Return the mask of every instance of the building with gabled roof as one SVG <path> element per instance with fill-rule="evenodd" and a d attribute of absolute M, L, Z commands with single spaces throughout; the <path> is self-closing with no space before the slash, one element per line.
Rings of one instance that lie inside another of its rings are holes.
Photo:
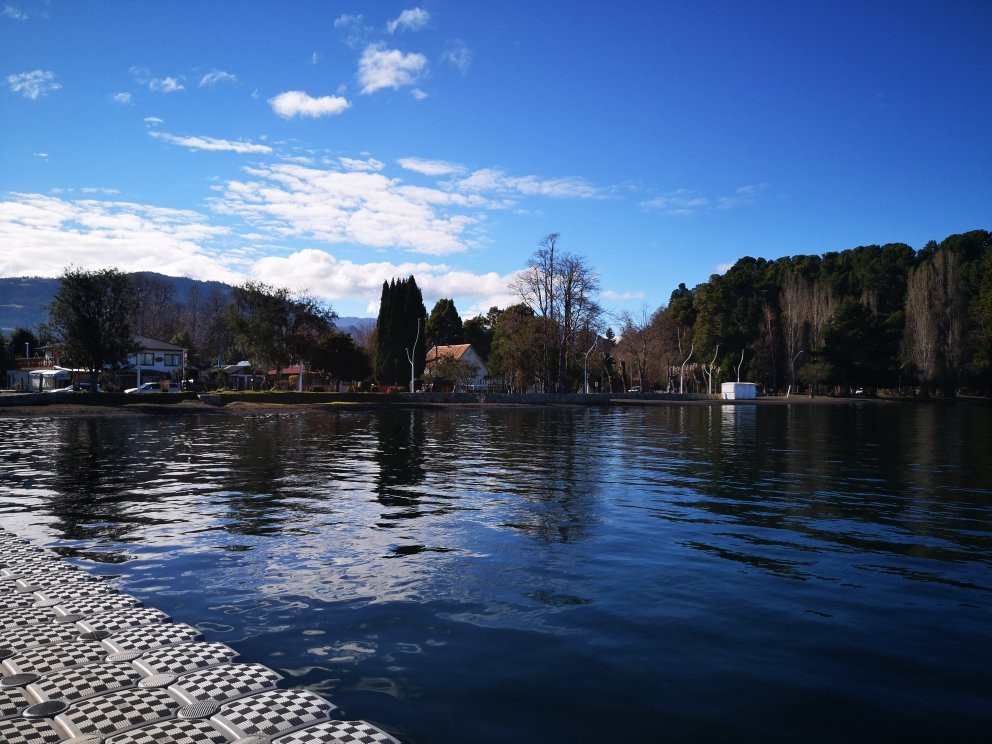
<path fill-rule="evenodd" d="M 432 374 L 439 361 L 449 359 L 471 365 L 477 370 L 474 377 L 468 380 L 456 381 L 450 381 L 452 388 L 457 381 L 470 390 L 484 390 L 486 386 L 486 379 L 489 375 L 488 370 L 482 358 L 470 344 L 462 344 L 458 345 L 441 345 L 435 346 L 428 350 L 426 356 L 424 373 L 428 376 Z"/>

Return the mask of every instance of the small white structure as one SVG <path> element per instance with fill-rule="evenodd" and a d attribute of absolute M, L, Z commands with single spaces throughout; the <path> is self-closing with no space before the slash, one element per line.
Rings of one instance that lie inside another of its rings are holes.
<path fill-rule="evenodd" d="M 60 368 L 53 368 L 51 369 L 38 369 L 29 372 L 30 384 L 30 390 L 40 392 L 46 391 L 65 386 L 67 381 L 71 379 L 71 370 Z"/>
<path fill-rule="evenodd" d="M 744 382 L 724 382 L 722 385 L 721 396 L 723 400 L 754 400 L 757 396 L 757 389 L 756 383 Z"/>

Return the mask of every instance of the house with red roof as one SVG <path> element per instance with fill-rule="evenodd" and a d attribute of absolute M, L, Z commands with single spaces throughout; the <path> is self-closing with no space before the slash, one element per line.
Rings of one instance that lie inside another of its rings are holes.
<path fill-rule="evenodd" d="M 443 391 L 466 390 L 485 390 L 488 371 L 483 359 L 470 344 L 438 345 L 429 349 L 426 355 L 424 377 L 434 378 L 434 390 Z"/>

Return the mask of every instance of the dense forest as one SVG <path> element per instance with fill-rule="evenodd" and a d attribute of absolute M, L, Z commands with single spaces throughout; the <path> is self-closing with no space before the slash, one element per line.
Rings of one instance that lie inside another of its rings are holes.
<path fill-rule="evenodd" d="M 883 389 L 921 395 L 953 395 L 959 392 L 988 394 L 992 389 L 992 237 L 988 231 L 977 230 L 929 243 L 918 251 L 903 243 L 863 246 L 841 252 L 785 257 L 773 261 L 748 257 L 739 259 L 729 271 L 691 289 L 680 283 L 667 304 L 650 315 L 624 318 L 617 350 L 631 383 L 651 388 L 691 391 L 715 390 L 720 380 L 756 381 L 768 392 L 796 389 L 869 393 Z"/>

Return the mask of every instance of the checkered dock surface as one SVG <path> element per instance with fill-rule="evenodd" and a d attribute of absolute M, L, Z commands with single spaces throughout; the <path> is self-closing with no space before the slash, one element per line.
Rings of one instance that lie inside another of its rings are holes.
<path fill-rule="evenodd" d="M 395 738 L 366 721 L 338 721 L 334 704 L 308 690 L 280 688 L 281 675 L 259 664 L 241 663 L 233 648 L 206 640 L 193 626 L 174 624 L 165 614 L 64 562 L 56 554 L 34 546 L 0 527 L 0 742 L 7 744 L 227 744 L 399 744 Z"/>

